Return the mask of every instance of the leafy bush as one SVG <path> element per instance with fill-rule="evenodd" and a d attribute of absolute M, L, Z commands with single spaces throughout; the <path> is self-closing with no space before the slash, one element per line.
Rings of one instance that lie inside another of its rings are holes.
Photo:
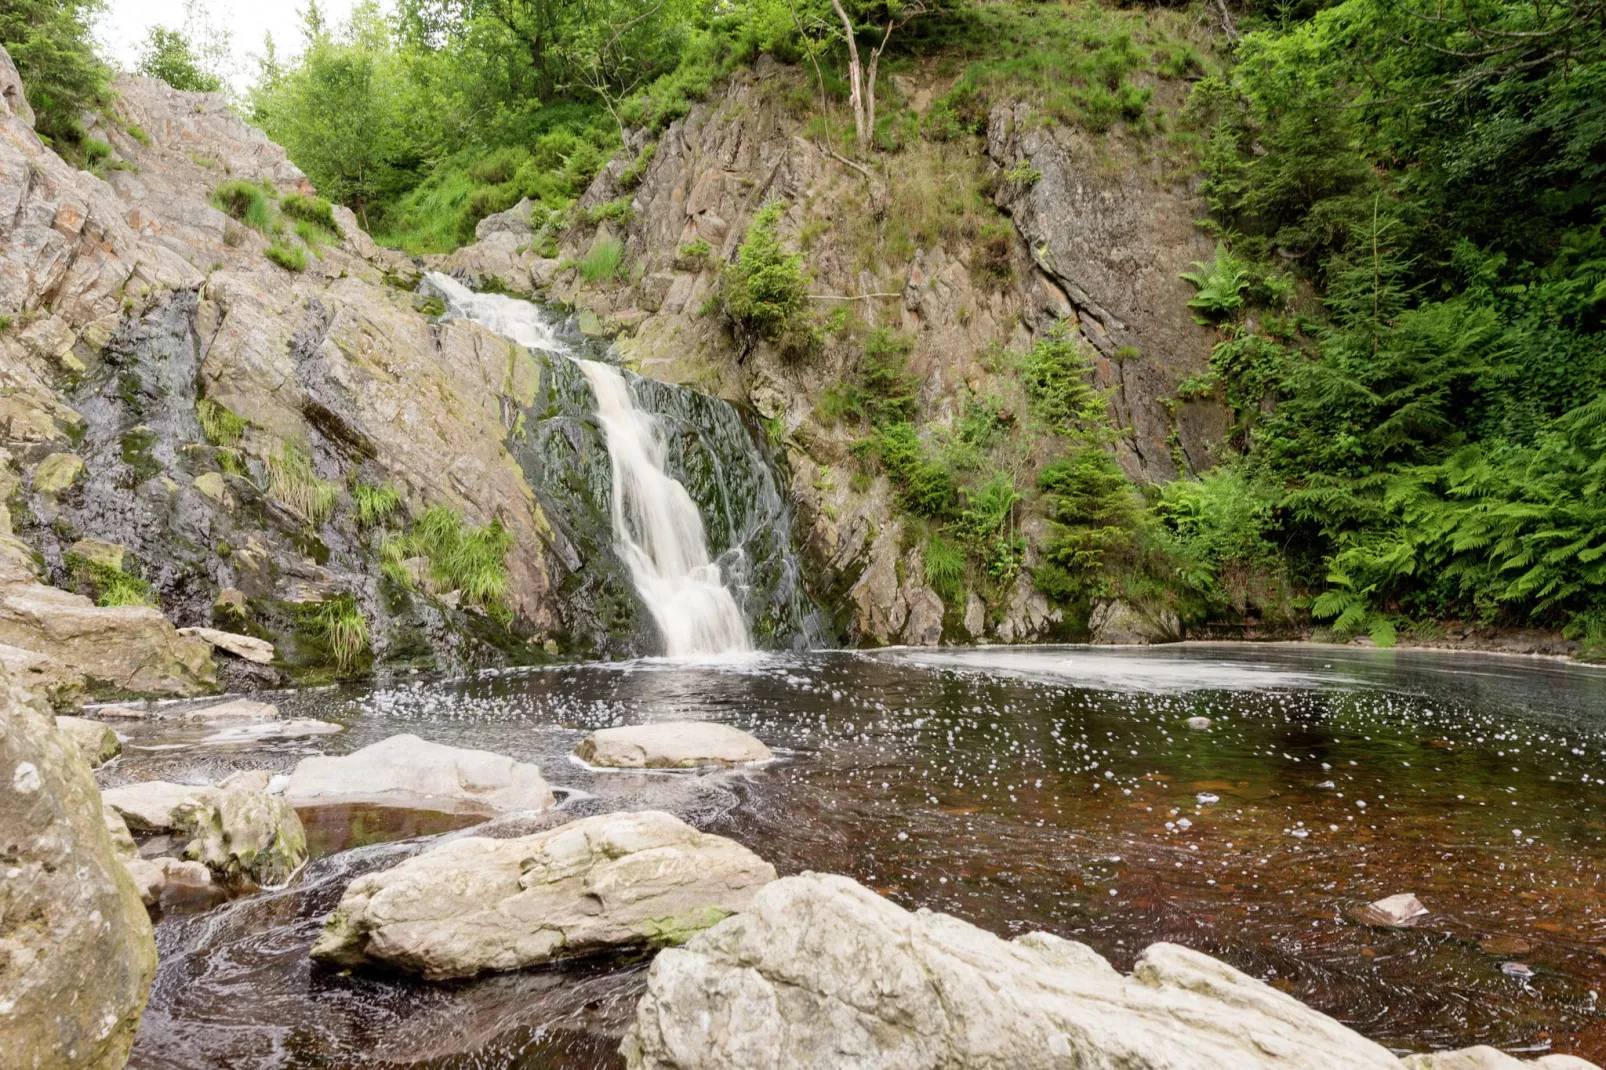
<path fill-rule="evenodd" d="M 820 399 L 821 414 L 833 421 L 847 421 L 877 425 L 910 420 L 914 416 L 919 380 L 909 371 L 908 364 L 913 345 L 912 339 L 886 328 L 877 327 L 867 336 L 858 359 L 846 381 L 828 386 Z"/>
<path fill-rule="evenodd" d="M 81 114 L 105 103 L 108 95 L 108 72 L 93 54 L 92 24 L 103 7 L 101 0 L 8 0 L 0 6 L 0 40 L 18 69 L 28 100 L 35 113 L 37 133 L 70 159 L 83 134 Z"/>
<path fill-rule="evenodd" d="M 1191 266 L 1194 270 L 1182 274 L 1181 278 L 1195 286 L 1198 292 L 1187 304 L 1195 311 L 1194 318 L 1199 324 L 1207 325 L 1236 317 L 1245 305 L 1243 293 L 1249 286 L 1247 265 L 1230 254 L 1224 242 L 1218 242 L 1213 263 L 1194 262 Z"/>
<path fill-rule="evenodd" d="M 205 69 L 188 36 L 181 30 L 156 25 L 151 27 L 136 69 L 142 75 L 159 79 L 176 89 L 188 91 L 215 92 L 222 88 L 222 80 L 214 73 Z"/>

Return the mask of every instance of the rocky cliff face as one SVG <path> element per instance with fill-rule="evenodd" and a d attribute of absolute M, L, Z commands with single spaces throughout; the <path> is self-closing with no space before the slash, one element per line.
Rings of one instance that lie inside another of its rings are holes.
<path fill-rule="evenodd" d="M 544 239 L 512 212 L 482 223 L 480 242 L 445 259 L 445 266 L 486 274 L 517 290 L 537 290 L 595 313 L 599 330 L 618 331 L 618 348 L 644 374 L 705 389 L 759 412 L 784 444 L 815 589 L 850 640 L 873 643 L 1040 639 L 1063 632 L 1064 622 L 1024 575 L 986 602 L 973 593 L 951 607 L 923 582 L 919 544 L 912 545 L 885 478 L 852 480 L 854 432 L 834 425 L 819 410 L 823 392 L 849 377 L 868 328 L 893 328 L 912 340 L 911 368 L 920 379 L 919 405 L 930 427 L 951 430 L 974 398 L 998 399 L 1007 415 L 1027 406 L 1018 381 L 999 353 L 1024 350 L 1056 324 L 1070 322 L 1093 354 L 1096 384 L 1111 391 L 1121 465 L 1138 480 L 1163 479 L 1210 464 L 1210 448 L 1225 430 L 1225 412 L 1214 402 L 1176 402 L 1178 382 L 1207 369 L 1213 334 L 1192 321 L 1180 272 L 1211 251 L 1192 223 L 1204 210 L 1185 181 L 1168 172 L 1152 149 L 1045 123 L 1025 106 L 993 109 L 983 138 L 908 145 L 881 170 L 863 172 L 820 149 L 792 101 L 810 88 L 804 73 L 763 60 L 755 71 L 738 73 L 720 97 L 697 106 L 652 143 L 633 136 L 578 203 L 556 259 L 540 256 Z M 782 234 L 804 253 L 827 337 L 820 351 L 800 360 L 766 344 L 741 344 L 710 309 L 722 266 L 732 260 L 756 210 L 771 199 L 786 202 Z M 622 241 L 630 271 L 619 281 L 588 285 L 571 266 L 599 242 Z M 898 87 L 918 110 L 946 87 L 935 79 Z M 1008 218 L 998 226 L 967 200 L 978 189 Z M 711 247 L 706 256 L 687 255 L 699 241 Z M 1006 178 L 1026 169 L 1030 182 Z M 1182 91 L 1162 86 L 1174 103 Z"/>
<path fill-rule="evenodd" d="M 348 210 L 333 209 L 334 232 L 303 244 L 290 235 L 290 195 L 314 192 L 285 154 L 211 95 L 180 92 L 152 79 L 118 78 L 118 101 L 92 132 L 112 149 L 91 174 L 68 166 L 36 137 L 10 62 L 0 53 L 6 103 L 0 119 L 0 438 L 0 532 L 15 534 L 41 580 L 104 600 L 107 581 L 159 604 L 173 623 L 247 631 L 278 643 L 278 669 L 229 660 L 223 684 L 265 683 L 330 662 L 332 641 L 319 612 L 349 598 L 365 619 L 372 662 L 450 666 L 578 653 L 648 653 L 628 584 L 603 599 L 584 597 L 588 547 L 606 546 L 606 456 L 600 484 L 567 479 L 576 467 L 595 469 L 602 446 L 594 430 L 567 437 L 574 464 L 547 466 L 526 447 L 568 382 L 554 362 L 466 320 L 447 317 L 416 288 L 418 266 L 372 242 Z M 380 526 L 364 522 L 354 501 L 358 484 L 395 487 L 403 504 L 387 527 L 401 530 L 430 507 L 448 508 L 470 526 L 498 522 L 511 538 L 506 602 L 514 623 L 508 628 L 433 584 L 386 580 Z M 208 669 L 178 688 L 96 679 L 97 686 L 124 691 L 198 690 L 214 685 Z M 246 200 L 260 195 L 280 223 L 266 226 L 218 195 L 231 188 Z M 280 242 L 305 250 L 304 271 L 279 265 Z M 564 415 L 584 431 L 587 407 L 575 398 Z M 0 637 L 27 646 L 21 625 Z"/>

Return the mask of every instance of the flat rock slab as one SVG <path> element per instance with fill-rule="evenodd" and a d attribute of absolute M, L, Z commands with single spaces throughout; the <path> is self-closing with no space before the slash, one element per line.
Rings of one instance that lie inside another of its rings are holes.
<path fill-rule="evenodd" d="M 203 627 L 187 627 L 176 629 L 179 635 L 204 640 L 215 648 L 249 661 L 260 664 L 271 664 L 275 655 L 275 648 L 272 643 L 255 637 Z"/>
<path fill-rule="evenodd" d="M 494 753 L 451 747 L 406 734 L 393 736 L 352 753 L 336 757 L 317 756 L 303 759 L 293 772 L 285 794 L 297 808 L 358 804 L 451 813 L 491 814 L 518 810 L 546 810 L 554 804 L 553 794 L 537 766 Z"/>
<path fill-rule="evenodd" d="M 1365 906 L 1351 909 L 1348 913 L 1352 919 L 1363 924 L 1378 927 L 1403 928 L 1412 926 L 1430 912 L 1412 893 L 1402 893 L 1376 901 Z"/>
<path fill-rule="evenodd" d="M 237 720 L 276 720 L 279 716 L 279 711 L 275 705 L 247 699 L 237 699 L 203 707 L 182 710 L 174 715 L 190 720 L 212 721 Z"/>
<path fill-rule="evenodd" d="M 1406 1070 L 1601 1070 L 1596 1064 L 1575 1056 L 1565 1055 L 1548 1055 L 1532 1061 L 1521 1061 L 1490 1046 L 1479 1046 L 1453 1051 L 1403 1056 L 1402 1063 Z"/>
<path fill-rule="evenodd" d="M 628 769 L 659 768 L 693 768 L 709 765 L 732 765 L 768 760 L 774 756 L 765 745 L 751 734 L 728 725 L 712 722 L 668 722 L 655 724 L 602 729 L 588 735 L 575 750 L 576 757 L 594 766 Z"/>
<path fill-rule="evenodd" d="M 181 784 L 163 781 L 145 781 L 107 789 L 101 793 L 104 804 L 116 811 L 133 831 L 156 833 L 173 831 L 178 827 L 174 813 L 187 798 L 215 793 L 216 789 L 203 785 Z"/>
<path fill-rule="evenodd" d="M 107 724 L 78 717 L 59 716 L 55 719 L 57 726 L 73 741 L 93 769 L 100 766 L 121 754 L 122 746 L 115 731 Z"/>
<path fill-rule="evenodd" d="M 315 958 L 348 966 L 377 962 L 437 980 L 528 967 L 550 961 L 626 948 L 674 945 L 746 906 L 756 891 L 776 876 L 772 866 L 733 840 L 700 832 L 669 813 L 648 811 L 599 815 L 520 839 L 456 839 L 385 871 L 359 877 L 348 889 L 311 952 Z"/>
<path fill-rule="evenodd" d="M 1160 942 L 1142 952 L 1131 976 L 1123 976 L 1088 946 L 1037 931 L 1006 941 L 948 915 L 902 909 L 846 877 L 806 874 L 769 883 L 754 896 L 746 910 L 656 958 L 621 1051 L 630 1070 L 743 1070 L 754 1067 L 908 1070 L 1120 1068 L 1124 1070 L 1310 1070 L 1401 1070 L 1391 1052 L 1287 995 L 1206 955 Z"/>
<path fill-rule="evenodd" d="M 281 739 L 293 739 L 335 734 L 345 731 L 345 726 L 337 723 L 311 719 L 292 719 L 250 724 L 230 725 L 206 736 L 200 742 L 204 745 L 218 745 L 256 742 Z"/>

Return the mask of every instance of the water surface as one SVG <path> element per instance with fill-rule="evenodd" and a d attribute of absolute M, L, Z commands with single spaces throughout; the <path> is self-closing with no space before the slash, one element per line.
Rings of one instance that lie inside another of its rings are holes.
<path fill-rule="evenodd" d="M 349 732 L 295 743 L 137 749 L 163 743 L 163 730 L 141 730 L 104 779 L 211 780 L 235 768 L 290 768 L 307 753 L 346 751 L 399 732 L 533 760 L 566 793 L 553 814 L 508 816 L 467 831 L 360 816 L 356 832 L 319 834 L 325 850 L 293 887 L 158 924 L 161 967 L 131 1065 L 138 1067 L 601 1067 L 618 1065 L 613 1052 L 644 981 L 644 961 L 603 961 L 443 985 L 312 968 L 305 952 L 349 879 L 455 834 L 516 835 L 607 809 L 657 807 L 748 844 L 787 874 L 812 869 L 847 873 L 906 906 L 944 910 L 1006 937 L 1040 928 L 1087 942 L 1124 970 L 1151 941 L 1170 940 L 1217 955 L 1400 1051 L 1489 1043 L 1520 1055 L 1559 1051 L 1605 1060 L 1606 904 L 1601 885 L 1606 829 L 1606 673 L 1548 662 L 1443 653 L 1191 645 L 1142 652 L 1059 648 L 764 655 L 696 663 L 653 661 L 549 669 L 447 682 L 295 693 L 278 698 L 284 715 L 338 719 Z M 762 768 L 702 775 L 591 772 L 567 759 L 572 746 L 595 727 L 673 719 L 714 719 L 750 729 L 782 757 Z M 1369 929 L 1346 916 L 1355 906 L 1401 891 L 1414 892 L 1433 912 L 1413 930 Z"/>

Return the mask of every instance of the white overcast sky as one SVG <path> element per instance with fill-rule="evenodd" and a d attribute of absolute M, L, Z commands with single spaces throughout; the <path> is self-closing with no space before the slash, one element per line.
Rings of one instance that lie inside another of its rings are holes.
<path fill-rule="evenodd" d="M 299 52 L 301 43 L 299 11 L 305 0 L 201 0 L 201 5 L 217 25 L 229 29 L 233 64 L 228 79 L 240 90 L 254 77 L 256 65 L 250 56 L 261 52 L 265 34 L 271 32 L 281 58 Z M 105 59 L 126 70 L 134 67 L 149 30 L 154 25 L 182 28 L 185 23 L 185 0 L 111 0 L 95 31 Z M 345 20 L 353 6 L 353 0 L 320 0 L 327 20 L 332 24 Z"/>

